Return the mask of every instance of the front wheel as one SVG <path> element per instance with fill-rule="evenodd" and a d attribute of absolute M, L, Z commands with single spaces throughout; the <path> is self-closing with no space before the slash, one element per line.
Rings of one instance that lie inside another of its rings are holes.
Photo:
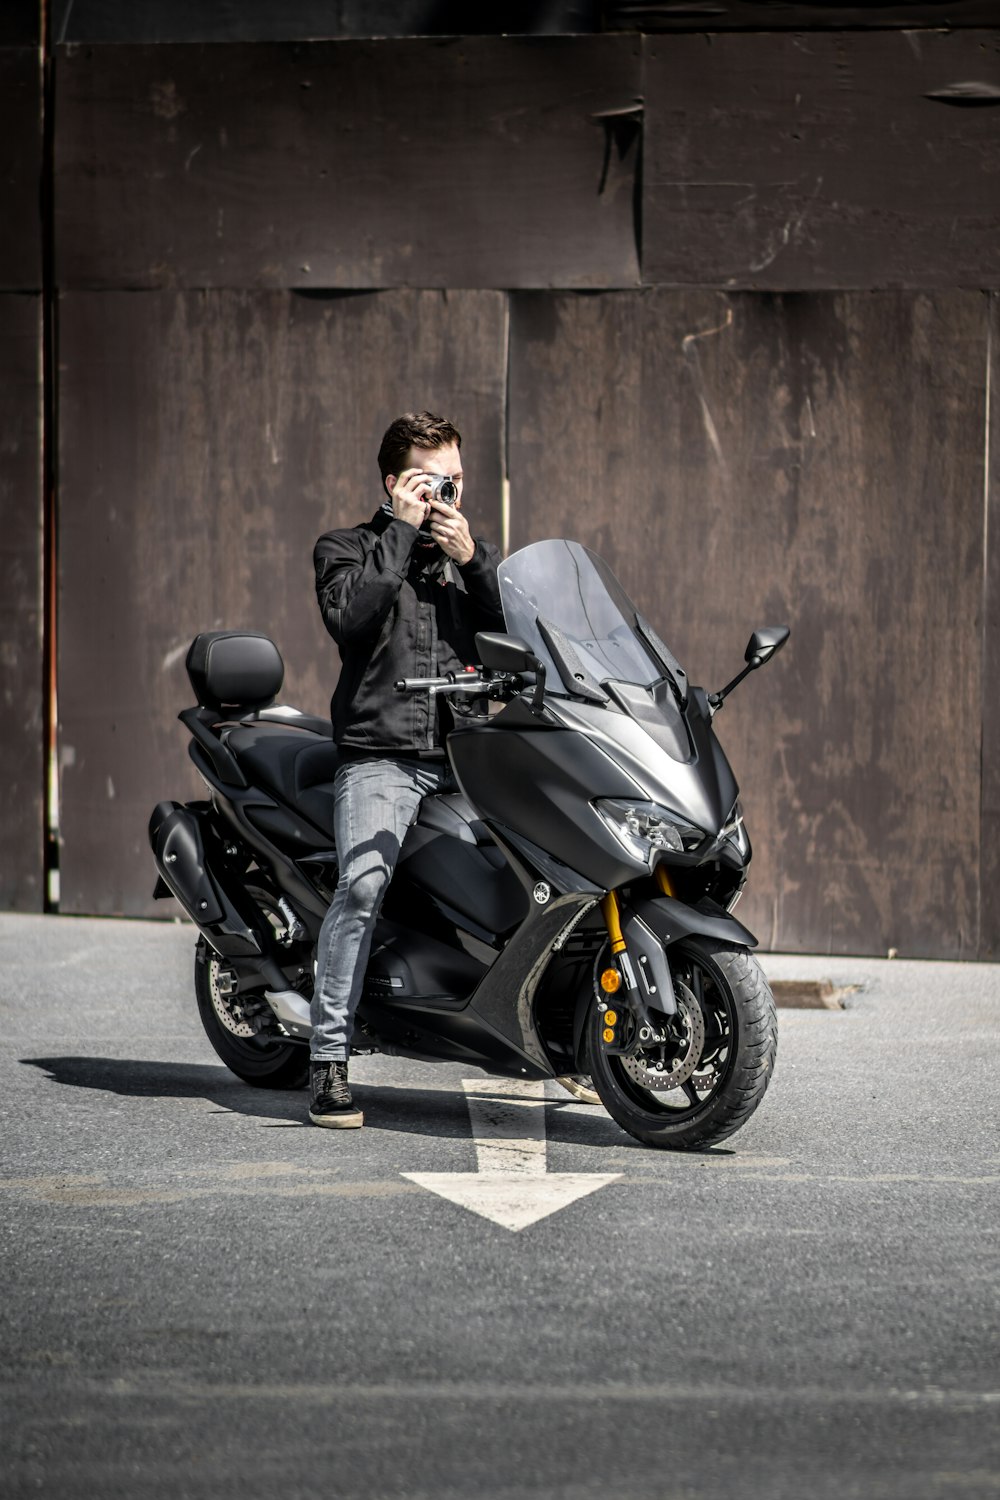
<path fill-rule="evenodd" d="M 602 1046 L 600 1014 L 595 996 L 585 1027 L 585 1061 L 596 1090 L 609 1113 L 626 1132 L 646 1145 L 675 1150 L 698 1150 L 723 1140 L 745 1124 L 764 1096 L 773 1070 L 777 1044 L 777 1020 L 773 997 L 760 965 L 748 950 L 693 937 L 671 947 L 668 954 L 678 1009 L 669 1041 L 644 1048 L 631 1056 L 610 1055 Z"/>

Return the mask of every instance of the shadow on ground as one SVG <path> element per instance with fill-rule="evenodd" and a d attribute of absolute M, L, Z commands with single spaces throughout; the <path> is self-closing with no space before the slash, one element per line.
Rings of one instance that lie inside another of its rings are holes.
<path fill-rule="evenodd" d="M 307 1097 L 305 1089 L 267 1089 L 250 1087 L 221 1066 L 87 1056 L 52 1056 L 21 1059 L 22 1064 L 42 1070 L 52 1082 L 63 1086 L 107 1092 L 130 1098 L 200 1098 L 223 1110 L 283 1125 L 307 1124 Z M 445 1139 L 470 1139 L 471 1127 L 465 1095 L 458 1091 L 352 1083 L 352 1092 L 365 1113 L 366 1127 L 408 1134 L 432 1135 Z M 567 1097 L 566 1102 L 550 1101 L 546 1113 L 546 1132 L 550 1142 L 603 1148 L 641 1147 L 622 1132 L 601 1109 L 586 1110 Z"/>

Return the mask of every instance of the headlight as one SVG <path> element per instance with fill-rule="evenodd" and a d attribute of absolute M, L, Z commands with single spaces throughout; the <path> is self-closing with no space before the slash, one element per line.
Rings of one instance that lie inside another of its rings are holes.
<path fill-rule="evenodd" d="M 652 867 L 656 854 L 666 850 L 682 852 L 703 842 L 704 834 L 699 830 L 678 820 L 675 814 L 658 804 L 651 802 L 629 802 L 612 799 L 599 799 L 593 804 L 602 820 L 632 857 Z"/>
<path fill-rule="evenodd" d="M 744 827 L 743 812 L 740 802 L 738 800 L 733 809 L 730 819 L 721 831 L 721 838 L 731 840 L 740 855 L 745 858 L 749 849 L 749 841 Z"/>

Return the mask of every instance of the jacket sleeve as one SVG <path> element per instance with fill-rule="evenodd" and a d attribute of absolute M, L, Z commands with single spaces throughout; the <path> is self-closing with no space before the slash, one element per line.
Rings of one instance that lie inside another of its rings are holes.
<path fill-rule="evenodd" d="M 472 616 L 471 624 L 474 631 L 503 631 L 505 626 L 498 581 L 498 571 L 501 561 L 500 553 L 491 543 L 476 540 L 474 557 L 458 569 L 465 589 Z"/>
<path fill-rule="evenodd" d="M 406 522 L 395 519 L 377 539 L 371 551 L 367 551 L 357 529 L 327 533 L 320 537 L 314 549 L 314 561 L 317 597 L 326 628 L 339 645 L 375 635 L 394 606 L 407 570 L 418 531 Z"/>

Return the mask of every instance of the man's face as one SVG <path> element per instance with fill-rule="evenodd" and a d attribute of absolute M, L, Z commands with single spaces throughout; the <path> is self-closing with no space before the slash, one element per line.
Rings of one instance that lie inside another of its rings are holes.
<path fill-rule="evenodd" d="M 458 491 L 455 508 L 460 510 L 462 506 L 463 476 L 461 457 L 459 449 L 455 444 L 431 450 L 413 447 L 409 451 L 404 465 L 404 469 L 417 469 L 425 473 L 446 476 L 452 479 Z"/>

